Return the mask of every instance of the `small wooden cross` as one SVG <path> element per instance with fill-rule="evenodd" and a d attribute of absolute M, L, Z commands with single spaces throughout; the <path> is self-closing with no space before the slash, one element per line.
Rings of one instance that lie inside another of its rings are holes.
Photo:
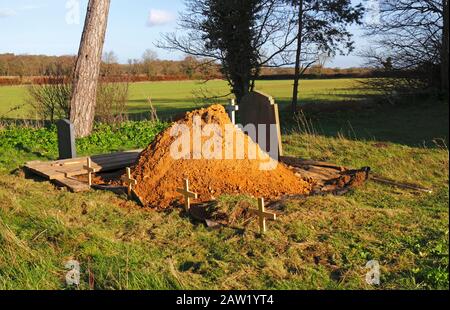
<path fill-rule="evenodd" d="M 127 185 L 128 191 L 128 195 L 131 196 L 132 190 L 134 188 L 132 187 L 137 185 L 137 180 L 133 178 L 132 178 L 131 174 L 131 170 L 128 166 L 126 169 L 126 175 L 122 177 L 122 181 Z"/>
<path fill-rule="evenodd" d="M 226 106 L 226 110 L 229 116 L 232 123 L 235 124 L 236 124 L 236 115 L 235 117 L 236 111 L 240 110 L 239 109 L 239 105 L 238 107 L 235 103 L 235 99 L 231 99 L 229 103 L 230 104 Z"/>
<path fill-rule="evenodd" d="M 190 199 L 197 199 L 199 194 L 189 191 L 189 181 L 190 180 L 186 179 L 184 181 L 184 188 L 182 189 L 177 189 L 177 192 L 183 195 L 185 199 L 185 209 L 187 213 L 190 209 Z"/>
<path fill-rule="evenodd" d="M 83 169 L 88 171 L 88 180 L 89 186 L 92 186 L 92 173 L 96 173 L 98 171 L 94 168 L 92 168 L 92 161 L 90 157 L 88 157 L 87 160 L 87 165 L 83 166 Z"/>
<path fill-rule="evenodd" d="M 258 210 L 250 209 L 251 213 L 256 215 L 259 217 L 260 233 L 263 234 L 266 232 L 266 219 L 276 220 L 276 214 L 270 212 L 266 212 L 265 209 L 264 198 L 259 198 L 258 201 Z"/>

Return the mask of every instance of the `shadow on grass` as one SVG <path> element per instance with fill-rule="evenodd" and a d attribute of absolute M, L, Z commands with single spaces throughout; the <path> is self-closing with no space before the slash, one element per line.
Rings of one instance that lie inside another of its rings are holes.
<path fill-rule="evenodd" d="M 433 100 L 411 103 L 404 103 L 393 105 L 378 101 L 353 100 L 349 101 L 307 104 L 303 105 L 305 118 L 309 120 L 317 134 L 329 137 L 343 136 L 351 140 L 368 140 L 388 142 L 416 147 L 420 146 L 446 148 L 449 140 L 449 108 L 448 103 Z M 289 104 L 280 101 L 280 115 L 283 133 L 287 133 L 304 129 L 299 123 L 292 120 Z"/>

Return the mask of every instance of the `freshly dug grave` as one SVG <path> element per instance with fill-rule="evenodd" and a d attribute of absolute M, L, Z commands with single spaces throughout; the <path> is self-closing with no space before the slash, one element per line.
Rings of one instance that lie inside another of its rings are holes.
<path fill-rule="evenodd" d="M 288 195 L 303 194 L 308 195 L 314 185 L 298 176 L 284 164 L 278 162 L 274 170 L 261 170 L 261 163 L 267 162 L 267 158 L 251 159 L 248 153 L 249 147 L 255 147 L 259 155 L 261 151 L 259 147 L 252 139 L 239 129 L 233 127 L 236 142 L 240 138 L 244 140 L 245 149 L 243 159 L 182 159 L 175 159 L 171 153 L 171 146 L 180 137 L 171 135 L 173 126 L 186 125 L 191 131 L 191 139 L 194 125 L 194 117 L 200 117 L 202 127 L 207 124 L 217 124 L 224 134 L 226 125 L 230 126 L 231 122 L 223 106 L 219 105 L 214 105 L 208 108 L 197 110 L 186 114 L 185 117 L 157 136 L 152 144 L 147 147 L 141 154 L 137 164 L 132 170 L 132 175 L 139 182 L 134 191 L 145 206 L 164 209 L 180 203 L 181 198 L 177 190 L 183 186 L 183 179 L 189 179 L 191 191 L 198 193 L 199 199 L 194 202 L 201 202 L 210 201 L 223 194 L 245 194 L 256 197 L 263 197 L 267 199 L 276 199 Z M 226 147 L 230 147 L 229 141 L 222 140 L 222 146 L 223 158 Z M 202 144 L 212 137 L 201 137 Z M 193 153 L 193 144 L 191 141 L 190 145 L 191 157 Z M 231 147 L 236 148 L 234 142 Z"/>

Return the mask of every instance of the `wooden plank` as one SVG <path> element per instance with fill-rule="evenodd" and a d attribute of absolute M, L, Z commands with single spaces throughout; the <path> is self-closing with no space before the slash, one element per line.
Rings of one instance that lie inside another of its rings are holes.
<path fill-rule="evenodd" d="M 306 170 L 299 170 L 301 171 L 296 171 L 296 175 L 303 178 L 310 178 L 316 182 L 320 185 L 324 185 L 325 181 L 322 175 L 319 175 L 315 173 L 310 172 Z"/>
<path fill-rule="evenodd" d="M 67 187 L 71 192 L 76 193 L 80 192 L 89 191 L 90 190 L 90 186 L 88 184 L 72 178 L 59 178 L 52 181 L 55 183 L 61 186 Z"/>
<path fill-rule="evenodd" d="M 389 179 L 381 177 L 374 175 L 372 175 L 369 179 L 375 182 L 388 185 L 405 189 L 407 189 L 424 192 L 429 194 L 433 194 L 433 190 L 428 188 L 425 188 L 421 186 L 415 184 L 409 183 L 402 183 Z"/>
<path fill-rule="evenodd" d="M 75 158 L 75 159 L 60 160 L 49 162 L 38 161 L 34 161 L 26 163 L 26 166 L 29 166 L 35 169 L 42 167 L 53 166 L 67 166 L 75 164 L 85 164 L 88 157 L 84 155 L 84 157 Z M 120 152 L 108 154 L 90 156 L 93 162 L 101 163 L 110 161 L 111 159 L 115 159 L 125 157 L 125 158 L 134 157 L 138 158 L 142 150 L 132 150 L 134 151 Z"/>
<path fill-rule="evenodd" d="M 138 157 L 130 157 L 128 158 L 120 158 L 116 159 L 114 158 L 108 161 L 103 162 L 99 163 L 92 160 L 92 167 L 98 170 L 98 171 L 108 169 L 108 167 L 120 165 L 125 165 L 124 167 L 133 165 L 137 161 Z M 84 171 L 82 165 L 75 165 L 71 166 L 57 167 L 57 168 L 53 170 L 60 171 L 70 172 L 72 173 L 78 171 Z M 84 173 L 79 173 L 82 174 Z"/>
<path fill-rule="evenodd" d="M 27 163 L 25 167 L 35 174 L 39 175 L 51 180 L 56 179 L 60 179 L 85 174 L 83 167 L 88 157 L 81 157 L 75 159 L 61 160 L 50 162 L 39 162 L 35 161 Z M 134 164 L 137 160 L 142 150 L 132 150 L 134 151 L 121 152 L 103 155 L 96 155 L 91 158 L 93 166 L 98 172 L 102 172 L 120 169 Z"/>
<path fill-rule="evenodd" d="M 114 158 L 106 162 L 99 163 L 97 162 L 92 161 L 92 167 L 98 170 L 96 172 L 112 170 L 128 167 L 126 166 L 131 166 L 135 164 L 138 158 L 136 157 L 131 157 L 127 158 L 118 158 L 116 159 Z M 68 168 L 64 168 L 63 170 L 59 169 L 57 170 L 60 171 L 64 171 L 67 173 L 75 175 L 79 175 L 84 174 L 84 169 L 82 169 L 78 165 Z"/>
<path fill-rule="evenodd" d="M 330 163 L 320 161 L 308 160 L 303 159 L 299 158 L 284 156 L 280 156 L 279 160 L 283 163 L 287 164 L 288 165 L 301 168 L 305 166 L 314 166 L 334 169 L 339 171 L 343 171 L 347 170 L 344 167 Z"/>
<path fill-rule="evenodd" d="M 341 174 L 335 170 L 334 169 L 318 167 L 315 166 L 310 168 L 306 170 L 308 171 L 315 174 L 316 174 L 320 176 L 324 179 L 331 179 L 339 177 Z"/>
<path fill-rule="evenodd" d="M 97 170 L 97 174 L 99 172 L 104 172 L 121 169 L 131 165 L 135 163 L 135 161 L 131 162 L 119 162 L 101 166 L 93 165 L 91 166 Z M 59 172 L 63 172 L 64 176 L 69 177 L 77 176 L 86 174 L 86 171 L 81 169 L 75 169 L 73 170 L 67 170 L 61 171 Z"/>
<path fill-rule="evenodd" d="M 87 158 L 88 157 L 80 157 L 80 158 L 65 160 L 61 160 L 46 162 L 42 161 L 36 162 L 30 162 L 26 163 L 26 166 L 31 166 L 35 168 L 48 167 L 55 166 L 59 166 L 70 165 L 76 163 L 81 163 L 81 162 L 85 163 Z"/>
<path fill-rule="evenodd" d="M 91 156 L 92 160 L 99 160 L 103 159 L 116 158 L 122 156 L 131 156 L 133 155 L 138 157 L 143 150 L 142 149 L 138 149 L 136 150 L 127 151 L 121 152 L 117 152 L 108 154 L 104 154 L 96 155 Z"/>
<path fill-rule="evenodd" d="M 25 170 L 26 169 L 30 172 L 35 174 L 41 177 L 48 179 L 50 179 L 48 175 L 45 173 L 39 170 L 40 169 L 35 169 L 31 167 L 27 166 L 25 166 Z"/>
<path fill-rule="evenodd" d="M 38 171 L 45 176 L 50 179 L 57 178 L 63 176 L 71 176 L 82 175 L 86 172 L 83 168 L 83 163 L 66 166 L 43 166 L 39 167 L 29 166 L 28 168 Z M 137 158 L 131 158 L 126 159 L 119 159 L 117 160 L 113 159 L 107 162 L 100 164 L 92 162 L 92 167 L 97 170 L 97 172 L 114 170 L 124 168 L 124 167 L 133 165 L 136 162 Z"/>

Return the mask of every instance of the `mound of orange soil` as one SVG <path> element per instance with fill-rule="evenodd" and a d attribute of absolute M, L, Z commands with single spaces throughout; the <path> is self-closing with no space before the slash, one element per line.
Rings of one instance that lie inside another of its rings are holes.
<path fill-rule="evenodd" d="M 190 189 L 199 195 L 197 202 L 209 201 L 223 194 L 246 194 L 256 197 L 263 197 L 267 199 L 276 199 L 285 195 L 302 194 L 308 194 L 311 190 L 311 184 L 300 178 L 284 164 L 276 162 L 272 170 L 261 170 L 262 164 L 270 162 L 268 158 L 264 156 L 258 145 L 254 143 L 250 137 L 232 124 L 222 105 L 215 105 L 208 108 L 197 110 L 186 114 L 185 117 L 157 136 L 152 144 L 147 147 L 141 154 L 137 164 L 132 171 L 133 176 L 139 182 L 134 191 L 146 206 L 160 208 L 166 208 L 179 203 L 182 198 L 176 190 L 183 187 L 183 180 L 188 179 L 190 183 Z M 199 155 L 198 143 L 194 144 L 195 130 L 201 125 L 202 129 L 207 124 L 216 126 L 208 132 L 209 136 L 204 133 L 200 138 L 203 149 L 216 151 L 215 155 L 223 155 L 207 159 Z M 181 134 L 179 128 L 189 131 L 189 135 L 184 136 L 190 139 L 187 144 L 180 143 Z M 183 144 L 187 150 L 181 152 L 183 156 L 174 156 L 174 151 L 181 151 Z M 225 139 L 226 133 L 230 128 L 234 139 Z M 258 151 L 256 157 L 252 155 L 253 148 Z M 226 154 L 233 154 L 230 159 L 222 159 L 227 158 Z M 217 141 L 208 145 L 208 141 Z M 244 141 L 243 145 L 235 141 Z"/>

